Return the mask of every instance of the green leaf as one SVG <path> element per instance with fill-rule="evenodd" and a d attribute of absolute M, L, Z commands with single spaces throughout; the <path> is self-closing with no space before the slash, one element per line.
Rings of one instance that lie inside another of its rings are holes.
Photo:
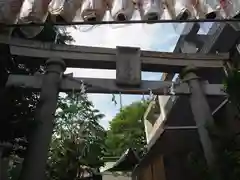
<path fill-rule="evenodd" d="M 111 156 L 120 156 L 129 148 L 134 148 L 136 149 L 140 152 L 142 152 L 146 143 L 145 134 L 143 121 L 138 121 L 142 119 L 146 109 L 148 105 L 148 102 L 136 102 L 128 106 L 122 108 L 122 109 L 114 118 L 110 123 L 110 128 L 108 132 L 107 131 L 107 136 L 105 141 L 107 149 L 107 154 Z"/>

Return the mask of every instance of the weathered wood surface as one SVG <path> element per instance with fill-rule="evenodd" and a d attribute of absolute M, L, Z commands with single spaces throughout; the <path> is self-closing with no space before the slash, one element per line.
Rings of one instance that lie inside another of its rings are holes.
<path fill-rule="evenodd" d="M 58 57 L 64 59 L 66 63 L 67 67 L 89 68 L 106 69 L 116 69 L 116 49 L 109 48 L 89 47 L 82 46 L 64 45 L 57 45 L 50 43 L 46 43 L 35 41 L 16 39 L 7 40 L 6 38 L 0 37 L 0 42 L 9 44 L 12 55 L 20 56 L 23 58 L 18 58 L 18 60 L 23 61 L 44 61 L 50 57 Z M 216 69 L 221 69 L 223 66 L 223 61 L 229 60 L 229 53 L 209 54 L 199 54 L 177 53 L 158 52 L 148 51 L 141 51 L 142 70 L 146 71 L 169 72 L 180 72 L 182 68 L 183 68 L 189 65 L 194 65 L 195 67 L 204 68 L 201 70 L 212 68 Z"/>
<path fill-rule="evenodd" d="M 185 82 L 179 85 L 173 86 L 173 93 L 168 91 L 171 86 L 173 82 L 169 81 L 142 81 L 140 87 L 136 87 L 116 86 L 116 79 L 110 79 L 88 78 L 63 78 L 60 87 L 61 92 L 77 91 L 81 91 L 81 81 L 86 87 L 86 93 L 111 93 L 134 94 L 149 94 L 151 90 L 155 95 L 189 95 L 190 91 L 188 86 Z M 42 75 L 33 76 L 19 75 L 10 75 L 8 81 L 6 85 L 8 87 L 16 87 L 27 88 L 38 91 L 41 89 L 42 81 Z M 223 85 L 215 84 L 205 84 L 203 89 L 207 95 L 212 96 L 219 96 L 226 95 L 223 89 Z"/>
<path fill-rule="evenodd" d="M 221 53 L 227 52 L 231 52 L 231 61 L 234 60 L 234 52 L 233 48 L 236 44 L 240 36 L 240 31 L 235 30 L 232 26 L 227 23 L 214 23 L 212 27 L 210 29 L 208 33 L 209 34 L 209 38 L 204 42 L 204 45 L 199 52 L 205 54 L 218 52 Z M 205 79 L 209 81 L 209 83 L 221 83 L 225 75 L 223 71 L 217 72 L 219 73 L 214 73 L 209 69 L 205 71 L 204 70 L 201 74 L 197 74 L 199 75 Z"/>
<path fill-rule="evenodd" d="M 236 44 L 236 40 L 240 38 L 240 33 L 239 29 L 235 29 L 230 25 L 227 23 L 221 23 L 217 22 L 213 24 L 213 25 L 210 29 L 207 35 L 202 35 L 196 34 L 196 31 L 200 29 L 195 25 L 189 34 L 185 35 L 187 36 L 180 37 L 179 41 L 182 39 L 185 41 L 195 44 L 199 48 L 198 52 L 203 54 L 207 54 L 211 53 L 220 52 L 220 53 L 229 52 L 232 47 Z M 223 71 L 214 71 L 214 72 L 210 69 L 206 70 L 208 71 L 202 71 L 201 75 L 204 75 L 203 78 L 208 80 L 212 83 L 218 83 L 222 81 L 223 75 Z M 178 42 L 175 48 L 179 48 L 183 50 L 183 52 L 186 52 L 186 50 L 182 45 L 181 47 L 181 42 Z M 231 55 L 231 60 L 232 60 L 239 57 L 235 57 L 235 53 Z M 169 74 L 165 76 L 167 77 L 173 77 L 172 73 Z"/>
<path fill-rule="evenodd" d="M 126 85 L 139 86 L 141 83 L 141 64 L 140 57 L 141 53 L 140 48 L 121 47 L 117 47 L 116 64 L 116 83 L 119 85 Z"/>
<path fill-rule="evenodd" d="M 199 35 L 196 33 L 200 28 L 198 24 L 196 23 L 192 24 L 191 22 L 190 24 L 186 24 L 184 28 L 183 32 L 188 32 L 189 28 L 191 28 L 190 32 L 188 34 L 180 36 L 176 44 L 174 51 L 173 51 L 174 53 L 187 52 L 187 47 L 184 47 L 183 45 L 185 41 L 189 40 L 194 41 L 191 43 L 195 44 L 199 44 L 199 40 L 203 38 L 203 35 Z M 174 77 L 175 73 L 174 72 L 170 72 L 168 73 L 164 73 L 162 76 L 162 80 L 167 80 L 165 81 L 172 80 Z"/>
<path fill-rule="evenodd" d="M 238 43 L 236 45 L 233 49 L 232 55 L 232 59 L 231 59 L 234 66 L 237 66 L 240 70 L 240 62 L 239 64 L 240 60 L 240 40 L 238 40 Z"/>

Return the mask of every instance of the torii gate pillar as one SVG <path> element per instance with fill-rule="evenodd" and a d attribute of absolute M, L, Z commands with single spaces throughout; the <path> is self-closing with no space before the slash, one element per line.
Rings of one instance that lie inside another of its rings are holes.
<path fill-rule="evenodd" d="M 63 60 L 56 58 L 52 58 L 47 61 L 47 67 L 45 75 L 44 74 L 42 85 L 40 97 L 40 101 L 37 108 L 36 118 L 37 124 L 36 129 L 33 130 L 33 134 L 30 138 L 30 143 L 28 148 L 28 152 L 25 158 L 22 171 L 21 170 L 20 180 L 43 180 L 45 175 L 45 170 L 48 152 L 53 130 L 54 117 L 56 109 L 58 96 L 59 92 L 59 86 L 61 81 L 62 75 L 65 70 L 65 64 Z"/>
<path fill-rule="evenodd" d="M 209 105 L 207 101 L 207 99 L 204 93 L 200 79 L 196 74 L 196 68 L 194 67 L 188 67 L 183 70 L 183 71 L 181 75 L 182 80 L 187 82 L 189 86 L 191 94 L 189 99 L 190 101 L 190 105 L 192 110 L 193 116 L 197 126 L 200 139 L 206 160 L 209 167 L 215 169 L 216 161 L 213 144 L 208 132 L 208 125 L 210 126 L 214 124 L 214 122 Z"/>

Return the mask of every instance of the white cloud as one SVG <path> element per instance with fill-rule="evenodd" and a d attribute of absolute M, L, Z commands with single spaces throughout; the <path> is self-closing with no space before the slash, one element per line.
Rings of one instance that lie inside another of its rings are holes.
<path fill-rule="evenodd" d="M 88 31 L 86 32 L 82 32 L 79 30 L 87 28 L 82 27 L 78 27 L 78 29 L 71 28 L 70 30 L 75 40 L 74 44 L 81 45 L 91 46 L 106 47 L 111 47 L 113 48 L 117 46 L 124 46 L 141 47 L 142 49 L 146 49 L 150 50 L 153 43 L 154 44 L 166 44 L 169 38 L 172 38 L 173 36 L 177 37 L 180 36 L 176 34 L 172 24 L 167 24 L 139 24 L 117 25 L 106 25 L 96 26 Z M 133 19 L 140 19 L 139 13 L 135 12 Z"/>
<path fill-rule="evenodd" d="M 117 46 L 125 46 L 140 47 L 143 49 L 149 49 L 150 45 L 151 47 L 152 41 L 148 41 L 150 40 L 150 35 L 154 33 L 156 29 L 157 25 L 152 25 L 152 27 L 149 27 L 148 30 L 143 31 L 143 25 L 139 24 L 133 24 L 135 25 L 130 25 L 120 28 L 114 29 L 110 27 L 108 26 L 110 25 L 103 25 L 95 28 L 90 31 L 92 32 L 81 32 L 77 30 L 72 30 L 72 34 L 75 40 L 74 44 L 91 46 L 104 47 L 110 47 L 114 48 Z M 154 39 L 153 37 L 152 40 Z"/>

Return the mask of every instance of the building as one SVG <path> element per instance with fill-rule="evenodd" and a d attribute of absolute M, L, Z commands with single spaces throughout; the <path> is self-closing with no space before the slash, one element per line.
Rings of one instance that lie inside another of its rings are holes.
<path fill-rule="evenodd" d="M 145 114 L 144 119 L 148 151 L 146 155 L 135 168 L 132 175 L 133 180 L 195 180 L 202 179 L 194 168 L 192 162 L 192 158 L 197 157 L 205 162 L 204 153 L 204 146 L 200 138 L 199 127 L 194 119 L 196 118 L 196 108 L 194 115 L 189 96 L 155 96 L 155 99 L 150 104 Z M 232 27 L 226 26 L 222 28 L 222 33 L 220 36 L 217 27 L 220 24 L 214 24 L 209 33 L 215 32 L 216 33 L 209 38 L 213 41 L 213 36 L 217 36 L 218 39 L 213 43 L 205 39 L 208 35 L 203 38 L 191 31 L 186 37 L 181 36 L 178 43 L 176 46 L 175 51 L 180 51 L 184 53 L 193 53 L 200 52 L 207 53 L 218 49 L 223 52 L 227 52 L 235 46 L 236 39 L 226 44 L 225 50 L 218 42 L 223 38 L 226 31 L 234 31 Z M 232 133 L 239 132 L 238 123 L 234 117 L 236 115 L 236 111 L 226 97 L 221 97 L 207 97 L 207 103 L 212 115 L 214 122 L 225 123 L 223 131 L 230 134 Z M 223 77 L 223 72 L 206 72 L 198 75 L 208 83 L 222 83 Z M 175 74 L 163 74 L 161 81 L 171 81 Z M 202 39 L 203 44 L 198 45 L 197 39 Z M 199 106 L 199 113 L 201 110 L 201 106 Z M 235 38 L 240 38 L 238 34 Z M 235 39 L 233 34 L 231 38 Z M 176 81 L 180 81 L 179 77 Z"/>
<path fill-rule="evenodd" d="M 116 159 L 111 158 L 111 160 L 109 159 L 101 169 L 100 167 L 100 171 L 102 175 L 102 180 L 131 180 L 132 175 L 132 171 L 136 165 L 137 164 L 139 163 L 139 159 L 137 154 L 136 153 L 133 149 L 130 148 L 126 150 L 120 158 L 114 158 Z M 117 161 L 114 161 L 115 160 Z"/>

